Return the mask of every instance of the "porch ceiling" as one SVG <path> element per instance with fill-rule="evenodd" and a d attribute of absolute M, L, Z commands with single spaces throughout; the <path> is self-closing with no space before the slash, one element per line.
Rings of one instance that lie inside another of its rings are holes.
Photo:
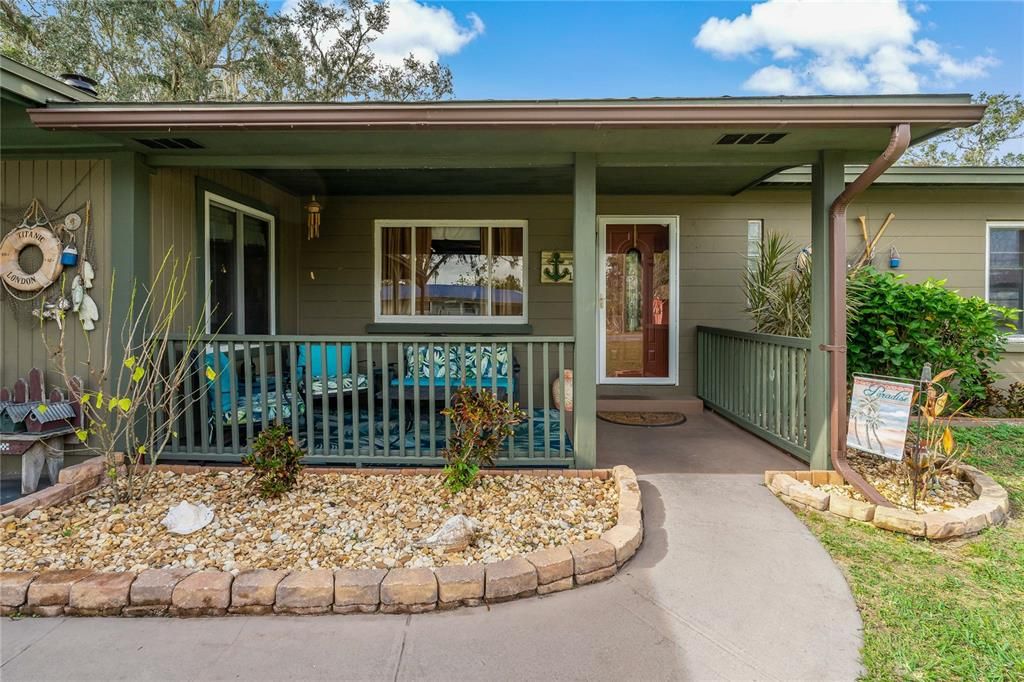
<path fill-rule="evenodd" d="M 248 171 L 298 196 L 311 194 L 368 196 L 373 195 L 473 195 L 568 194 L 572 192 L 573 175 L 571 165 L 531 168 L 445 168 L 423 169 L 252 169 Z M 733 194 L 778 171 L 777 164 L 735 166 L 601 167 L 597 173 L 597 193 L 602 194 L 665 194 L 700 195 Z"/>

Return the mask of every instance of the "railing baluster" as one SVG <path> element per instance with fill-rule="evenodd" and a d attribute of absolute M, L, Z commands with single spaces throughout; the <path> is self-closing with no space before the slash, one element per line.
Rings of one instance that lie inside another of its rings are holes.
<path fill-rule="evenodd" d="M 449 342 L 444 342 L 443 347 L 445 362 L 444 401 L 444 407 L 447 408 L 451 406 L 452 366 L 451 359 L 451 350 Z M 444 416 L 445 440 L 446 448 L 451 439 L 451 421 L 450 417 Z M 455 368 L 456 373 L 460 370 L 457 364 Z"/>
<path fill-rule="evenodd" d="M 282 360 L 280 342 L 274 342 L 274 395 L 276 404 L 275 417 L 275 425 L 283 424 L 282 406 L 282 396 L 285 391 L 282 375 Z"/>
<path fill-rule="evenodd" d="M 533 372 L 534 344 L 527 341 L 526 346 L 527 372 L 527 382 L 526 387 L 527 393 L 528 415 L 527 419 L 528 427 L 528 455 L 531 459 L 535 456 L 534 435 L 533 423 L 534 415 L 534 377 Z"/>
<path fill-rule="evenodd" d="M 549 364 L 549 346 L 548 342 L 543 342 L 543 368 L 544 384 L 543 388 L 544 406 L 544 448 L 545 458 L 550 458 L 550 411 L 549 396 L 550 392 L 547 383 L 550 379 Z"/>
<path fill-rule="evenodd" d="M 366 342 L 364 348 L 366 360 L 367 394 L 367 411 L 368 415 L 367 426 L 367 455 L 377 455 L 375 432 L 376 382 L 372 346 L 372 342 Z M 353 381 L 358 385 L 358 375 L 356 366 L 353 362 Z M 361 420 L 356 437 L 361 441 Z M 358 391 L 358 386 L 356 385 L 353 390 Z"/>
<path fill-rule="evenodd" d="M 230 410 L 231 445 L 236 452 L 239 451 L 240 439 L 239 433 L 238 382 L 236 348 L 236 341 L 230 338 L 227 343 L 228 349 L 228 365 L 227 369 L 230 380 L 229 384 Z"/>
<path fill-rule="evenodd" d="M 291 414 L 292 436 L 296 443 L 300 442 L 299 427 L 299 409 L 297 379 L 297 344 L 293 342 L 288 342 L 289 364 L 289 383 L 290 387 L 289 394 L 289 399 L 291 406 Z M 312 445 L 307 444 L 307 452 Z"/>
<path fill-rule="evenodd" d="M 435 443 L 436 435 L 435 431 L 436 427 L 435 422 L 435 384 L 436 378 L 435 347 L 432 339 L 427 347 L 428 369 L 428 411 L 429 427 L 428 429 L 430 441 L 428 450 L 431 457 L 437 456 L 436 447 Z"/>
<path fill-rule="evenodd" d="M 803 447 L 809 447 L 810 443 L 806 428 L 807 402 L 807 372 L 809 355 L 809 351 L 801 351 L 798 366 L 798 379 L 797 388 L 799 392 L 799 406 L 797 410 L 797 414 L 798 422 L 797 426 L 798 432 L 798 443 Z"/>
<path fill-rule="evenodd" d="M 306 427 L 306 435 L 307 451 L 314 454 L 316 450 L 315 435 L 315 413 L 313 407 L 312 384 L 312 377 L 313 367 L 311 353 L 311 344 L 307 341 L 304 345 L 305 365 L 303 369 L 303 393 Z"/>
<path fill-rule="evenodd" d="M 267 363 L 266 344 L 262 341 L 258 341 L 258 351 L 261 416 L 261 428 L 264 430 L 268 428 L 270 407 L 268 400 L 269 392 L 269 383 L 267 373 Z"/>
<path fill-rule="evenodd" d="M 564 342 L 558 342 L 559 376 L 564 379 L 557 384 L 560 388 L 559 421 L 559 453 L 560 457 L 565 457 L 566 453 L 566 446 L 565 442 L 566 430 L 566 421 L 565 417 L 566 403 L 566 388 L 564 380 L 565 358 Z"/>
<path fill-rule="evenodd" d="M 507 372 L 507 380 L 508 384 L 507 393 L 507 399 L 510 406 L 514 404 L 514 395 L 517 391 L 516 376 L 514 369 L 514 361 L 513 346 L 511 342 L 506 342 Z M 510 458 L 513 456 L 515 436 L 513 435 L 508 438 L 508 454 Z"/>
<path fill-rule="evenodd" d="M 192 357 L 186 359 L 189 365 L 188 369 L 185 373 L 184 378 L 185 395 L 187 396 L 188 404 L 184 406 L 185 432 L 186 451 L 190 456 L 194 451 L 195 446 L 194 427 L 194 402 L 197 400 L 201 403 L 207 394 L 201 390 L 197 397 L 193 392 L 192 379 L 195 369 Z M 183 354 L 185 351 L 186 346 L 183 342 Z M 195 354 L 195 348 L 191 352 Z"/>
<path fill-rule="evenodd" d="M 781 346 L 774 346 L 773 353 L 775 370 L 774 383 L 774 428 L 777 433 L 783 433 L 782 424 L 782 413 L 781 409 L 782 401 L 782 395 L 783 375 Z"/>
<path fill-rule="evenodd" d="M 384 455 L 390 458 L 391 444 L 390 421 L 390 413 L 391 405 L 389 393 L 390 383 L 391 379 L 389 370 L 388 353 L 389 344 L 385 341 L 380 344 L 381 348 L 382 386 L 382 395 L 381 408 L 383 416 L 382 436 L 384 444 Z M 373 428 L 375 438 L 375 424 Z"/>
<path fill-rule="evenodd" d="M 406 375 L 404 367 L 406 359 L 404 345 L 403 341 L 396 344 L 398 352 L 398 396 L 397 394 L 399 415 L 400 456 L 404 458 L 406 454 L 406 437 L 405 404 L 409 391 L 415 389 L 415 378 L 412 386 L 405 386 Z"/>
<path fill-rule="evenodd" d="M 254 405 L 253 407 L 252 392 L 251 351 L 249 342 L 245 341 L 243 347 L 243 359 L 245 390 L 245 403 L 246 417 L 245 421 L 246 447 L 251 446 L 253 435 Z M 235 445 L 237 451 L 241 451 L 240 443 Z M 264 406 L 261 404 L 261 411 Z"/>
<path fill-rule="evenodd" d="M 215 433 L 217 453 L 223 455 L 224 447 L 223 437 L 224 423 L 224 419 L 223 406 L 224 400 L 221 382 L 222 372 L 227 371 L 227 368 L 222 366 L 219 344 L 215 343 L 213 352 L 215 377 L 214 381 L 215 387 L 215 402 L 214 406 L 215 422 Z"/>
<path fill-rule="evenodd" d="M 414 348 L 414 363 L 413 377 L 415 388 L 413 406 L 414 449 L 414 455 L 418 458 L 422 456 L 421 423 L 420 405 L 422 396 L 422 387 L 420 351 L 423 347 L 417 339 Z M 432 358 L 428 357 L 427 361 L 428 367 L 432 367 Z"/>
<path fill-rule="evenodd" d="M 331 449 L 330 440 L 331 430 L 330 425 L 331 419 L 328 362 L 328 347 L 326 343 L 319 343 L 320 361 L 319 373 L 321 388 L 321 428 L 323 443 L 321 453 L 325 456 L 329 455 Z M 307 360 L 309 367 L 309 374 L 312 375 L 314 371 L 311 354 Z M 340 364 L 340 357 L 336 357 L 336 371 Z M 339 447 L 341 438 L 339 432 Z M 339 430 L 342 425 L 339 423 Z"/>
<path fill-rule="evenodd" d="M 352 385 L 352 442 L 353 452 L 357 457 L 362 454 L 359 435 L 359 428 L 361 416 L 359 401 L 358 380 L 358 345 L 351 342 L 351 352 L 350 365 Z M 344 395 L 339 393 L 338 402 L 340 414 L 339 419 L 339 430 L 343 429 L 344 417 Z M 337 345 L 339 363 L 341 356 L 341 344 Z M 339 431 L 339 446 L 341 446 L 343 431 Z M 339 365 L 339 375 L 342 373 Z"/>
<path fill-rule="evenodd" d="M 179 397 L 172 391 L 170 398 L 166 403 L 169 409 L 167 416 L 161 412 L 158 416 L 158 434 L 161 427 L 170 430 L 171 436 L 169 444 L 173 452 L 179 450 L 180 444 L 178 432 L 180 427 L 178 418 L 174 418 L 175 408 L 175 402 L 180 402 L 184 405 L 188 404 L 183 395 Z M 167 357 L 168 363 L 166 376 L 170 376 L 176 365 L 176 342 L 172 340 L 167 343 Z M 163 366 L 157 366 L 156 371 L 164 372 Z"/>

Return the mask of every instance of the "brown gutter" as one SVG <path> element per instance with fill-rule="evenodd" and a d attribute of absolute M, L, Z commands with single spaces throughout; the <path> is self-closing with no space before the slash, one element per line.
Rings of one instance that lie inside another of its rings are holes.
<path fill-rule="evenodd" d="M 913 121 L 948 128 L 975 123 L 985 110 L 981 104 L 731 104 L 719 105 L 670 103 L 570 104 L 563 103 L 435 104 L 416 105 L 358 104 L 330 105 L 229 105 L 63 106 L 29 109 L 29 114 L 36 127 L 52 130 L 222 130 L 298 129 L 315 130 L 363 129 L 486 128 L 657 128 L 755 126 L 776 129 L 791 127 L 858 127 L 891 126 L 893 121 Z"/>
<path fill-rule="evenodd" d="M 883 153 L 846 187 L 831 205 L 829 217 L 829 247 L 832 276 L 830 289 L 831 317 L 829 328 L 829 344 L 821 349 L 829 352 L 830 384 L 830 453 L 833 467 L 872 503 L 889 507 L 894 506 L 849 465 L 846 458 L 847 417 L 846 412 L 847 360 L 846 289 L 847 270 L 846 263 L 846 240 L 847 224 L 846 211 L 851 202 L 897 161 L 907 149 L 911 140 L 911 129 L 909 123 L 900 123 L 893 128 L 889 144 Z"/>

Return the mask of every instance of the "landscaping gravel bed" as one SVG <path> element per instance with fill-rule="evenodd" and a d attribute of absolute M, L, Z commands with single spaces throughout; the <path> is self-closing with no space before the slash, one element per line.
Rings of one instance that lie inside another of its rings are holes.
<path fill-rule="evenodd" d="M 475 488 L 452 496 L 442 487 L 440 475 L 360 475 L 304 472 L 297 489 L 277 500 L 261 501 L 246 485 L 248 471 L 187 473 L 158 472 L 146 500 L 134 507 L 115 505 L 106 487 L 61 506 L 35 510 L 22 519 L 4 519 L 4 542 L 0 549 L 0 570 L 89 568 L 94 570 L 139 571 L 149 568 L 215 568 L 236 573 L 247 568 L 303 569 L 308 568 L 380 568 L 433 566 L 496 561 L 533 551 L 597 538 L 616 523 L 618 497 L 613 479 L 511 475 L 482 476 Z M 458 512 L 478 519 L 482 527 L 474 543 L 465 551 L 446 554 L 414 545 Z M 183 537 L 168 533 L 160 523 L 169 508 L 182 500 L 206 504 L 215 511 L 212 524 Z"/>
<path fill-rule="evenodd" d="M 895 505 L 908 509 L 913 509 L 910 482 L 906 475 L 903 463 L 853 451 L 849 451 L 848 458 L 850 465 L 859 473 L 887 499 Z M 972 484 L 947 473 L 942 473 L 929 487 L 923 498 L 919 502 L 915 510 L 929 512 L 965 507 L 977 499 Z M 864 502 L 864 497 L 849 484 L 839 485 L 826 484 L 818 486 L 827 492 L 841 494 Z"/>

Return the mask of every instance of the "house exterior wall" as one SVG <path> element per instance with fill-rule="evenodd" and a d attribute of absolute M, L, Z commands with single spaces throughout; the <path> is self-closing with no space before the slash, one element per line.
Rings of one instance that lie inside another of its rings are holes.
<path fill-rule="evenodd" d="M 245 197 L 276 216 L 278 333 L 296 333 L 297 290 L 295 283 L 297 241 L 303 233 L 301 203 L 299 198 L 247 173 L 226 169 L 159 168 L 150 175 L 151 247 L 151 269 L 154 274 L 169 251 L 181 258 L 191 255 L 197 273 L 193 280 L 202 279 L 202 226 L 197 223 L 197 180 L 202 180 Z M 199 319 L 204 293 L 197 287 L 191 287 L 186 301 L 176 321 L 176 327 L 182 330 Z"/>
<path fill-rule="evenodd" d="M 88 338 L 98 353 L 109 311 L 107 304 L 110 292 L 111 164 L 108 160 L 82 159 L 78 160 L 5 160 L 0 163 L 0 184 L 4 217 L 9 217 L 26 208 L 33 198 L 39 198 L 49 210 L 54 210 L 63 202 L 62 214 L 91 200 L 90 232 L 94 247 L 88 257 L 96 272 L 94 286 L 89 292 L 98 305 L 100 317 L 96 329 Z M 39 322 L 36 318 L 20 314 L 5 299 L 0 307 L 0 384 L 9 386 L 34 366 L 44 370 L 47 387 L 65 388 L 59 376 L 51 369 Z M 71 371 L 86 378 L 88 373 L 83 365 L 87 357 L 88 343 L 77 322 L 77 316 L 71 314 L 72 321 L 65 338 Z M 46 322 L 48 337 L 56 341 L 57 327 L 54 322 Z M 70 279 L 65 284 L 65 295 L 70 296 Z M 46 294 L 51 296 L 59 285 L 54 285 Z"/>
<path fill-rule="evenodd" d="M 536 335 L 572 334 L 572 286 L 539 283 L 540 251 L 572 249 L 572 197 L 564 195 L 487 196 L 393 196 L 383 197 L 317 196 L 323 207 L 320 239 L 306 241 L 302 200 L 245 173 L 222 170 L 160 169 L 152 176 L 153 268 L 172 244 L 177 252 L 196 251 L 196 177 L 201 177 L 270 206 L 278 216 L 278 328 L 280 333 L 362 335 L 373 321 L 374 229 L 375 219 L 520 219 L 528 221 L 528 321 Z M 746 261 L 748 219 L 763 219 L 765 231 L 783 231 L 801 245 L 810 242 L 810 194 L 806 188 L 765 188 L 736 196 L 598 196 L 598 214 L 678 215 L 680 219 L 680 294 L 676 313 L 680 321 L 679 386 L 602 385 L 599 396 L 645 395 L 667 399 L 694 395 L 696 382 L 695 331 L 698 324 L 748 330 L 749 324 L 739 283 Z M 889 245 L 896 245 L 903 258 L 902 272 L 911 282 L 939 276 L 965 295 L 984 295 L 986 221 L 1024 219 L 1024 189 L 919 188 L 887 187 L 869 190 L 850 210 L 848 251 L 853 255 L 863 248 L 857 216 L 866 214 L 872 234 L 890 210 L 897 214 L 877 248 L 876 264 L 887 270 Z M 1014 344 L 998 368 L 1011 380 L 1024 380 L 1024 344 Z M 190 311 L 200 302 L 194 294 Z"/>
<path fill-rule="evenodd" d="M 949 287 L 958 290 L 961 295 L 984 297 L 986 285 L 986 223 L 996 221 L 1024 221 L 1024 187 L 1006 189 L 957 187 L 876 187 L 869 190 L 848 210 L 848 254 L 859 255 L 864 246 L 857 216 L 866 215 L 869 234 L 874 235 L 890 211 L 896 214 L 876 248 L 875 266 L 888 272 L 889 248 L 895 245 L 902 258 L 901 266 L 894 271 L 905 275 L 908 282 L 919 282 L 930 278 L 945 279 Z M 1005 355 L 996 368 L 1004 377 L 1001 383 L 1024 380 L 1024 341 L 1010 341 Z M 766 220 L 765 230 L 783 230 L 801 243 L 810 243 L 809 225 L 805 222 L 796 230 Z"/>

